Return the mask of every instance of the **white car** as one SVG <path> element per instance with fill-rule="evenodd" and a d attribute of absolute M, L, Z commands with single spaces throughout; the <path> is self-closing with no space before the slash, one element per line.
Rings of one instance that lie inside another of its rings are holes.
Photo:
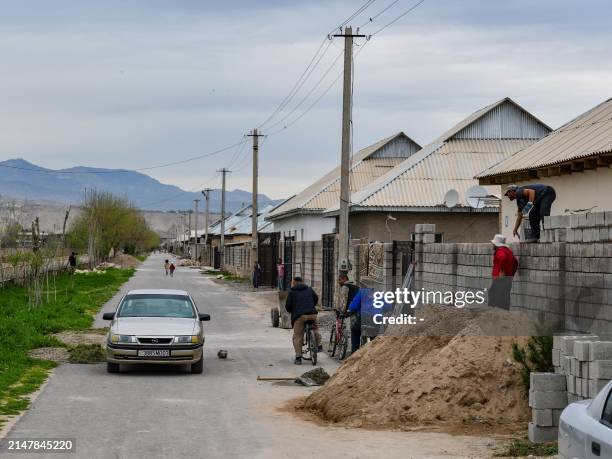
<path fill-rule="evenodd" d="M 560 418 L 558 440 L 559 457 L 569 459 L 578 458 L 582 459 L 591 458 L 612 458 L 612 380 L 604 388 L 593 400 L 587 400 L 570 404 L 563 412 Z"/>
<path fill-rule="evenodd" d="M 108 373 L 120 372 L 120 365 L 139 364 L 157 364 L 190 365 L 192 373 L 202 373 L 204 336 L 201 322 L 210 320 L 210 315 L 200 313 L 188 292 L 180 290 L 164 290 L 149 289 L 129 291 L 122 299 L 116 311 L 103 314 L 103 319 L 111 321 L 106 347 Z"/>

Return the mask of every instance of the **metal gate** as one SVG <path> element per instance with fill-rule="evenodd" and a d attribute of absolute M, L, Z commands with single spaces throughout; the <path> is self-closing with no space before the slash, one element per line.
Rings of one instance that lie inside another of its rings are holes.
<path fill-rule="evenodd" d="M 276 265 L 278 257 L 280 237 L 280 233 L 276 232 L 277 233 L 258 233 L 258 261 L 262 270 L 261 285 L 264 286 L 276 287 L 277 274 L 276 269 Z"/>
<path fill-rule="evenodd" d="M 284 243 L 284 260 L 283 260 L 285 268 L 284 275 L 284 290 L 288 290 L 290 288 L 293 275 L 293 243 L 295 240 L 295 236 L 285 236 Z"/>
<path fill-rule="evenodd" d="M 335 234 L 325 234 L 322 239 L 322 306 L 327 309 L 331 309 L 334 305 L 335 267 L 336 262 L 334 250 L 335 244 Z"/>
<path fill-rule="evenodd" d="M 220 252 L 218 247 L 214 247 L 213 260 L 213 268 L 218 269 L 220 269 Z"/>

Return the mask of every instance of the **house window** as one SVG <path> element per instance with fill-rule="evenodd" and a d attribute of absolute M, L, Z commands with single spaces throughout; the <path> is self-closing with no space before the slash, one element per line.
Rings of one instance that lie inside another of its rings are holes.
<path fill-rule="evenodd" d="M 438 243 L 442 243 L 443 241 L 443 234 L 441 233 L 436 233 L 435 236 L 435 242 Z"/>

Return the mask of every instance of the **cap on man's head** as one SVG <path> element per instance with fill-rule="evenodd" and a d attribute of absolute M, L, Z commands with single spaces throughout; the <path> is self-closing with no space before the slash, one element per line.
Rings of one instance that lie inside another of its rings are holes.
<path fill-rule="evenodd" d="M 511 184 L 512 185 L 508 185 L 508 186 L 504 194 L 505 195 L 509 195 L 507 194 L 511 191 L 516 191 L 518 187 L 517 185 Z"/>
<path fill-rule="evenodd" d="M 294 282 L 303 282 L 303 281 L 302 277 L 298 276 L 295 276 L 293 279 Z"/>

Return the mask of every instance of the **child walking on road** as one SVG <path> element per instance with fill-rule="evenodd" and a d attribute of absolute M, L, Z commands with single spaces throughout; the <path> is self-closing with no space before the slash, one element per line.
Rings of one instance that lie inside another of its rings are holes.
<path fill-rule="evenodd" d="M 170 275 L 169 274 L 170 267 L 170 263 L 168 259 L 166 259 L 164 263 L 164 267 L 166 276 Z"/>
<path fill-rule="evenodd" d="M 174 272 L 176 268 L 174 264 L 175 263 L 170 263 L 169 269 L 170 273 L 170 277 L 173 277 Z"/>

